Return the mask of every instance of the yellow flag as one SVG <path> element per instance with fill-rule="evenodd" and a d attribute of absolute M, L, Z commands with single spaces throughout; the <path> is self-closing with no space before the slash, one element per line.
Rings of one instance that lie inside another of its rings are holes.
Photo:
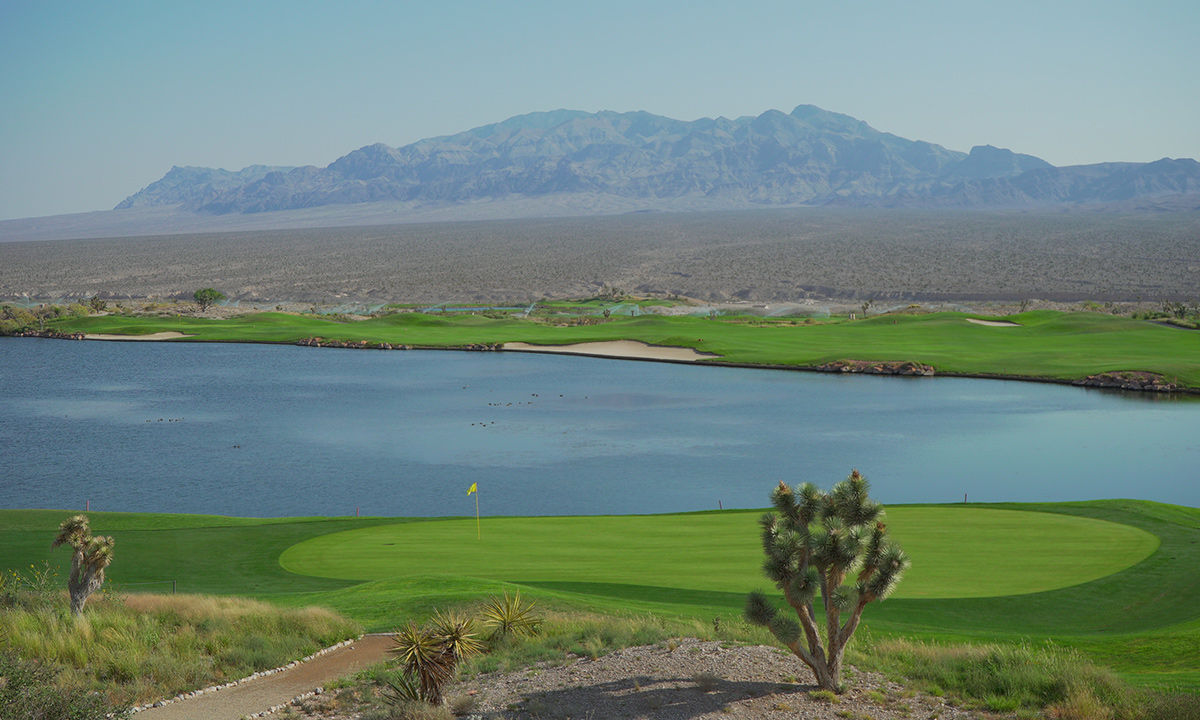
<path fill-rule="evenodd" d="M 477 492 L 477 483 L 472 483 L 472 484 L 468 490 L 468 495 Z"/>

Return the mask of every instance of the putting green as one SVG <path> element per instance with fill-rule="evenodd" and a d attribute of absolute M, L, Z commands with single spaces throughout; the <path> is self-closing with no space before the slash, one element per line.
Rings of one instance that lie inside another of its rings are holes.
<path fill-rule="evenodd" d="M 523 583 L 552 582 L 613 583 L 660 588 L 743 592 L 768 585 L 760 570 L 759 511 L 728 511 L 719 513 L 637 516 L 483 518 L 481 540 L 477 539 L 475 519 L 434 520 L 375 526 L 319 536 L 288 547 L 278 559 L 284 569 L 303 575 L 358 580 L 446 575 Z M 1158 547 L 1158 538 L 1142 530 L 1113 522 L 1060 514 L 947 506 L 889 507 L 886 518 L 890 531 L 912 558 L 913 566 L 894 596 L 914 598 L 959 598 L 1025 594 L 1072 586 L 1112 574 L 1143 560 Z"/>

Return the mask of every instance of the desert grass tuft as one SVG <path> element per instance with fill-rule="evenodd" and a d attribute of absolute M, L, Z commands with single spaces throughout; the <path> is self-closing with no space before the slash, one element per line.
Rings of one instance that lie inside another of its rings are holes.
<path fill-rule="evenodd" d="M 281 665 L 356 634 L 357 625 L 323 609 L 284 610 L 258 601 L 236 598 L 178 595 L 96 596 L 80 618 L 71 618 L 64 599 L 50 594 L 44 601 L 0 610 L 0 636 L 6 637 L 6 646 L 21 656 L 34 659 L 58 669 L 58 682 L 63 686 L 103 692 L 114 701 L 133 703 L 152 700 L 222 682 Z"/>
<path fill-rule="evenodd" d="M 1049 645 L 963 645 L 947 646 L 900 639 L 888 639 L 870 643 L 854 652 L 853 662 L 862 668 L 875 670 L 900 678 L 924 691 L 965 699 L 994 712 L 1014 712 L 1019 710 L 1045 708 L 1051 717 L 1060 717 L 1064 720 L 1112 720 L 1138 717 L 1138 699 L 1130 688 L 1111 671 L 1093 664 L 1076 652 Z M 1109 715 L 1102 714 L 1097 708 L 1113 709 Z"/>

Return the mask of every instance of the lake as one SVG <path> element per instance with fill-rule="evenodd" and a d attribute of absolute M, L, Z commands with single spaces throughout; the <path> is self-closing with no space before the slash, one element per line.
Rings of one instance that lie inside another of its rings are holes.
<path fill-rule="evenodd" d="M 780 480 L 829 486 L 857 467 L 871 481 L 875 498 L 888 503 L 1041 501 L 1131 497 L 1200 507 L 1200 401 L 1035 383 L 947 378 L 896 378 L 711 367 L 534 354 L 437 351 L 388 352 L 242 344 L 78 342 L 0 337 L 0 507 L 116 510 L 263 516 L 346 515 L 466 516 L 476 509 L 466 489 L 477 481 L 482 514 L 628 514 L 765 506 L 769 490 Z"/>

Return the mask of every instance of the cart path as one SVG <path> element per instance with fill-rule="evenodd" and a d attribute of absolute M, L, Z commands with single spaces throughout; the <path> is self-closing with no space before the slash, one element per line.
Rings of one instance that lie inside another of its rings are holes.
<path fill-rule="evenodd" d="M 350 645 L 342 647 L 284 671 L 245 682 L 237 686 L 207 693 L 142 711 L 134 715 L 135 720 L 235 720 L 288 702 L 297 696 L 307 693 L 332 681 L 387 659 L 389 650 L 394 644 L 392 635 L 368 635 Z"/>

